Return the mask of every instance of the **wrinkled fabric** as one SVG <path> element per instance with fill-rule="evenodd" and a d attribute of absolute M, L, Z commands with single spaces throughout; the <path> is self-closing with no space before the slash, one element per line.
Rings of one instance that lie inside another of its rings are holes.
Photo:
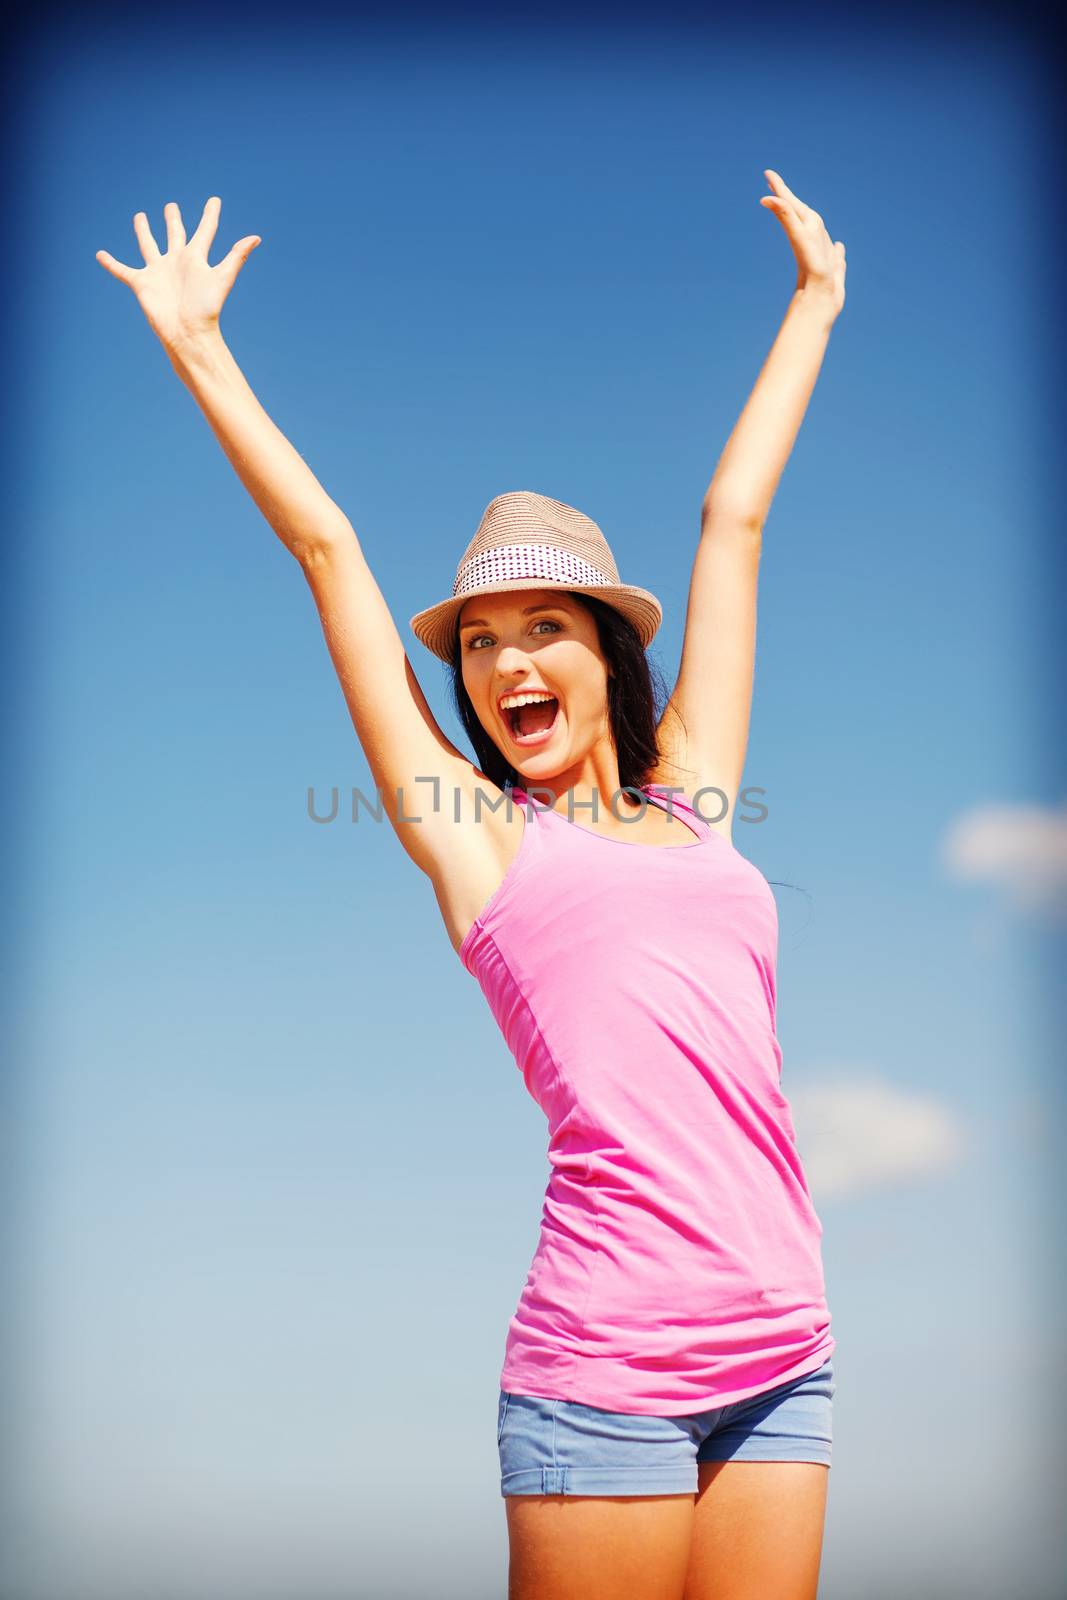
<path fill-rule="evenodd" d="M 645 797 L 673 813 L 671 827 L 689 843 L 658 846 L 605 837 L 515 788 L 511 797 L 527 816 L 518 855 L 460 946 L 459 957 L 480 986 L 529 1091 L 548 1119 L 550 1173 L 536 1251 L 507 1334 L 501 1390 L 632 1414 L 679 1415 L 734 1403 L 819 1369 L 835 1349 L 825 1294 L 819 1222 L 798 1151 L 789 1103 L 781 1088 L 782 1054 L 776 1034 L 777 907 L 765 877 L 677 791 L 648 785 Z"/>

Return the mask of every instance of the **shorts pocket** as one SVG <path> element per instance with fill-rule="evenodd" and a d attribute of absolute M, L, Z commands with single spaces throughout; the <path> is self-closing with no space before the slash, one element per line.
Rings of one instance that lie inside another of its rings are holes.
<path fill-rule="evenodd" d="M 502 1434 L 508 1409 L 511 1393 L 501 1390 L 498 1403 L 498 1417 L 497 1440 L 499 1445 Z"/>

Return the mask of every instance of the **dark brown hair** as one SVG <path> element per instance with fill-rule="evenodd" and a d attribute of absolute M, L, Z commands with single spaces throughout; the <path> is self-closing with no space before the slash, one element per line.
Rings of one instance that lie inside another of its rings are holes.
<path fill-rule="evenodd" d="M 564 591 L 593 616 L 602 653 L 613 673 L 607 683 L 609 724 L 618 762 L 620 788 L 639 788 L 649 780 L 660 759 L 656 729 L 669 695 L 658 668 L 652 663 L 633 625 L 618 610 L 594 596 Z M 501 789 L 524 784 L 522 775 L 512 766 L 480 722 L 462 680 L 462 639 L 457 635 L 449 670 L 452 701 L 475 752 L 477 768 Z"/>
<path fill-rule="evenodd" d="M 613 607 L 593 596 L 565 591 L 571 598 L 588 609 L 596 623 L 601 652 L 615 674 L 607 680 L 609 722 L 618 762 L 621 788 L 642 788 L 661 760 L 657 737 L 658 722 L 670 695 L 659 670 L 650 659 L 633 625 Z M 523 785 L 522 775 L 508 762 L 480 722 L 462 680 L 462 642 L 458 632 L 448 670 L 453 704 L 475 751 L 478 769 L 501 789 Z M 767 879 L 770 884 L 797 889 L 795 885 Z"/>

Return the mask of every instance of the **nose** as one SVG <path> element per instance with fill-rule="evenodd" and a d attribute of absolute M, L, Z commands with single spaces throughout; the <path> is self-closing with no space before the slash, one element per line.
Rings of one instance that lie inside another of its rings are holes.
<path fill-rule="evenodd" d="M 520 674 L 527 669 L 530 661 L 530 655 L 518 645 L 505 644 L 499 650 L 496 663 L 498 671 L 504 676 Z"/>
<path fill-rule="evenodd" d="M 503 694 L 517 691 L 530 676 L 530 659 L 520 648 L 510 646 L 502 648 L 496 663 L 496 676 L 493 692 L 494 705 Z"/>

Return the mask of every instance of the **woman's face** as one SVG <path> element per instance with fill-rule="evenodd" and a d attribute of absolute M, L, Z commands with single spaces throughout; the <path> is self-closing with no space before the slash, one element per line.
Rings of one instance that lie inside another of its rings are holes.
<path fill-rule="evenodd" d="M 579 765 L 601 741 L 611 742 L 607 700 L 608 665 L 602 654 L 594 617 L 577 599 L 556 590 L 525 590 L 472 597 L 460 611 L 459 630 L 463 683 L 483 727 L 512 766 L 530 780 L 551 778 Z M 527 689 L 547 692 L 555 701 L 510 714 L 501 703 L 501 698 Z"/>

